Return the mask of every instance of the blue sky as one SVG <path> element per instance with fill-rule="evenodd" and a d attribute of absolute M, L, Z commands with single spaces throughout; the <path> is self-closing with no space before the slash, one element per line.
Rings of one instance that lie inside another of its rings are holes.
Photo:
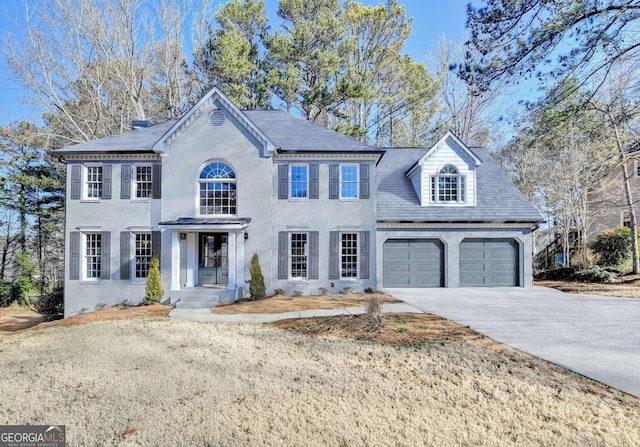
<path fill-rule="evenodd" d="M 405 6 L 408 16 L 413 18 L 413 30 L 406 43 L 405 52 L 411 54 L 416 61 L 425 62 L 427 53 L 443 35 L 455 42 L 462 42 L 465 36 L 466 6 L 469 0 L 399 0 L 398 3 Z M 3 63 L 0 67 L 0 125 L 6 125 L 13 121 L 25 119 L 35 121 L 39 118 L 39 110 L 31 105 L 20 102 L 27 94 L 20 86 L 11 79 L 11 74 Z M 0 9 L 0 15 L 5 19 L 0 21 L 0 34 L 4 38 L 7 34 L 16 32 L 15 26 L 7 16 L 20 15 L 19 11 L 23 10 L 22 2 L 18 0 L 3 0 L 3 5 Z M 270 19 L 270 24 L 273 30 L 281 25 L 276 16 L 278 0 L 266 0 L 265 2 Z M 363 4 L 372 5 L 383 3 L 384 0 L 375 1 L 365 0 L 360 0 Z"/>

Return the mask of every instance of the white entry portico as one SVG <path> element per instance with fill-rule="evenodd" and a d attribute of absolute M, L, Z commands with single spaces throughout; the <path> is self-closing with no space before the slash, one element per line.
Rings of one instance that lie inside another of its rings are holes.
<path fill-rule="evenodd" d="M 235 295 L 237 291 L 241 291 L 245 285 L 245 238 L 246 230 L 250 225 L 250 218 L 213 219 L 181 218 L 175 221 L 160 222 L 160 227 L 171 232 L 171 291 L 177 291 L 205 286 L 213 286 L 217 285 L 224 287 Z M 204 269 L 213 275 L 210 280 L 205 280 L 203 274 Z M 215 272 L 216 268 L 223 270 Z M 206 246 L 211 243 L 211 247 Z"/>

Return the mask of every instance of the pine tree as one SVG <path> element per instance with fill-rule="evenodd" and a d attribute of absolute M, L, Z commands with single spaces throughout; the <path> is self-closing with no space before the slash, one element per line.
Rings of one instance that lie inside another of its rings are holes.
<path fill-rule="evenodd" d="M 252 299 L 258 299 L 266 297 L 266 290 L 264 282 L 264 279 L 259 262 L 258 255 L 254 253 L 251 260 L 250 269 L 251 280 L 250 283 L 250 294 Z"/>
<path fill-rule="evenodd" d="M 164 294 L 160 278 L 159 261 L 157 257 L 153 255 L 147 277 L 145 292 L 145 301 L 149 303 L 158 303 L 161 299 Z"/>

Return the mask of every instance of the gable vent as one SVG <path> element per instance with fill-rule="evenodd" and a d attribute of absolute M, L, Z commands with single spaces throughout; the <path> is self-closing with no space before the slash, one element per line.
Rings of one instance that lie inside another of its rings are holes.
<path fill-rule="evenodd" d="M 226 117 L 222 111 L 218 109 L 214 109 L 216 110 L 211 111 L 208 117 L 208 119 L 209 123 L 213 126 L 220 126 L 225 122 L 226 118 Z"/>

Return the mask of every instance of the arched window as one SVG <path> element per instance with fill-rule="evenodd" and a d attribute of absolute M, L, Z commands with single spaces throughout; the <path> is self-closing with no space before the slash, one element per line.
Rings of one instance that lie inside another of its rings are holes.
<path fill-rule="evenodd" d="M 438 171 L 437 176 L 432 177 L 432 202 L 465 202 L 465 178 L 461 175 L 456 167 L 452 165 L 446 165 Z"/>
<path fill-rule="evenodd" d="M 221 162 L 211 162 L 202 169 L 199 176 L 199 207 L 200 215 L 236 215 L 236 178 L 235 173 L 229 165 Z"/>

